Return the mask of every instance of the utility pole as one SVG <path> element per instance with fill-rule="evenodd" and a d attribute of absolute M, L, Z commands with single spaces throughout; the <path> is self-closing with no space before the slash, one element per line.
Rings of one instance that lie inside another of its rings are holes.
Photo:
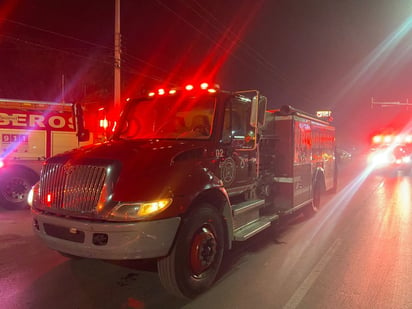
<path fill-rule="evenodd" d="M 62 103 L 65 103 L 65 76 L 63 73 L 61 76 L 61 99 Z"/>
<path fill-rule="evenodd" d="M 120 111 L 121 99 L 121 44 L 120 21 L 120 0 L 115 0 L 115 18 L 114 41 L 114 108 L 116 111 Z"/>

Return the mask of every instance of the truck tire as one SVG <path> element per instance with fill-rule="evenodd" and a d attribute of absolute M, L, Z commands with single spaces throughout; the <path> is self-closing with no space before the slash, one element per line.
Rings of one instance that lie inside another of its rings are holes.
<path fill-rule="evenodd" d="M 192 210 L 190 214 L 184 218 L 173 247 L 171 253 L 167 256 L 158 260 L 158 272 L 162 284 L 169 293 L 182 298 L 192 298 L 200 294 L 209 288 L 213 283 L 219 270 L 223 255 L 224 249 L 224 236 L 223 225 L 221 217 L 217 210 L 209 204 L 205 203 Z"/>
<path fill-rule="evenodd" d="M 23 209 L 28 207 L 27 200 L 28 194 L 32 187 L 37 181 L 37 177 L 35 177 L 34 173 L 30 171 L 26 171 L 22 169 L 15 169 L 13 170 L 6 171 L 0 175 L 0 205 L 7 209 L 12 210 L 18 210 Z"/>
<path fill-rule="evenodd" d="M 320 181 L 316 181 L 313 187 L 313 190 L 312 203 L 310 203 L 306 206 L 303 209 L 303 214 L 308 217 L 310 217 L 317 213 L 319 209 L 320 205 L 321 195 L 321 183 Z"/>

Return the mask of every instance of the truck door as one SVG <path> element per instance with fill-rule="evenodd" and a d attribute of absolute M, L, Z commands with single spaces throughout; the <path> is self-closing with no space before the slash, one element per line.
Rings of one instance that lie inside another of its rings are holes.
<path fill-rule="evenodd" d="M 222 135 L 222 154 L 219 166 L 221 178 L 226 188 L 231 189 L 246 187 L 252 184 L 257 175 L 257 162 L 256 157 L 257 153 L 255 133 L 255 128 L 250 125 L 251 113 L 251 100 L 242 100 L 239 98 L 235 97 L 225 105 L 225 111 Z"/>

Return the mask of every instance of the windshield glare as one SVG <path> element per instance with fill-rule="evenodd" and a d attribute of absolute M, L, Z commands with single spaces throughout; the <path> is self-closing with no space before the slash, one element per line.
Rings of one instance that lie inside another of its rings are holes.
<path fill-rule="evenodd" d="M 126 113 L 122 119 L 118 129 L 117 136 L 122 139 L 206 139 L 210 138 L 215 110 L 215 104 L 216 98 L 211 96 L 197 97 L 164 96 L 142 101 L 134 101 L 130 102 Z"/>

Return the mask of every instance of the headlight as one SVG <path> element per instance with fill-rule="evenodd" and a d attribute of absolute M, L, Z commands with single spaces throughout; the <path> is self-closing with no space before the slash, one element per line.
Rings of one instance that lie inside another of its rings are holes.
<path fill-rule="evenodd" d="M 167 198 L 169 199 L 162 199 L 154 201 L 148 202 L 125 203 L 121 203 L 114 207 L 113 211 L 109 214 L 111 219 L 117 219 L 129 221 L 145 218 L 149 216 L 152 216 L 161 212 L 171 205 L 173 199 Z"/>
<path fill-rule="evenodd" d="M 27 202 L 30 207 L 32 208 L 34 204 L 37 199 L 38 194 L 39 190 L 39 183 L 36 183 L 31 189 L 28 194 L 27 198 Z"/>
<path fill-rule="evenodd" d="M 32 209 L 33 205 L 33 197 L 34 193 L 33 192 L 33 188 L 31 188 L 28 194 L 27 201 L 28 204 Z"/>
<path fill-rule="evenodd" d="M 405 163 L 410 163 L 411 162 L 411 158 L 408 156 L 406 156 L 402 158 L 402 162 Z"/>
<path fill-rule="evenodd" d="M 380 152 L 375 152 L 369 155 L 368 159 L 369 163 L 373 165 L 374 166 L 379 166 L 388 165 L 394 162 L 394 159 L 392 154 L 387 152 L 388 151 L 384 151 Z"/>

